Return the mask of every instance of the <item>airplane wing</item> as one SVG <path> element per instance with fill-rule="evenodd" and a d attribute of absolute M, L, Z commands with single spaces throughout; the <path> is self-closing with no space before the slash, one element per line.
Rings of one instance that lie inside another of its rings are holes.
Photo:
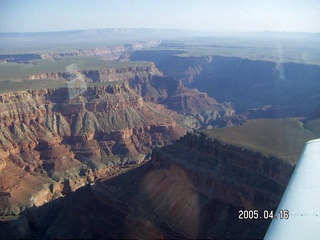
<path fill-rule="evenodd" d="M 292 175 L 275 215 L 266 234 L 265 239 L 320 239 L 320 138 L 306 143 L 303 151 Z"/>

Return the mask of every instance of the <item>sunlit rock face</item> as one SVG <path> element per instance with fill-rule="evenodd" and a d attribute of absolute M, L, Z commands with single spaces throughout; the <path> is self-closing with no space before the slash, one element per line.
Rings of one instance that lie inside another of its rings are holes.
<path fill-rule="evenodd" d="M 30 209 L 27 213 L 28 218 L 32 219 L 30 226 L 34 229 L 38 229 L 34 233 L 41 238 L 163 238 L 245 238 L 263 238 L 271 219 L 250 219 L 243 220 L 239 219 L 239 210 L 250 210 L 257 209 L 263 218 L 263 210 L 274 211 L 280 200 L 281 196 L 293 170 L 293 166 L 283 161 L 233 146 L 208 138 L 204 135 L 196 133 L 187 135 L 171 145 L 153 150 L 151 161 L 135 169 L 111 179 L 102 180 L 92 185 L 78 190 L 67 199 L 56 203 L 52 202 L 41 207 Z M 55 214 L 43 221 L 46 212 L 54 206 L 57 210 Z M 38 221 L 31 217 L 37 212 Z"/>
<path fill-rule="evenodd" d="M 146 103 L 140 95 L 130 88 L 128 82 L 124 81 L 123 83 L 92 87 L 48 89 L 25 91 L 1 94 L 0 99 L 0 151 L 1 191 L 10 193 L 9 202 L 1 205 L 1 213 L 8 215 L 13 214 L 12 206 L 16 204 L 20 209 L 34 205 L 38 206 L 78 188 L 92 181 L 100 175 L 111 173 L 120 166 L 131 163 L 139 163 L 150 157 L 151 151 L 154 146 L 163 146 L 172 142 L 185 134 L 185 129 L 178 124 L 175 119 L 177 114 L 156 103 Z M 117 71 L 129 75 L 130 70 Z M 142 70 L 134 70 L 143 76 Z"/>

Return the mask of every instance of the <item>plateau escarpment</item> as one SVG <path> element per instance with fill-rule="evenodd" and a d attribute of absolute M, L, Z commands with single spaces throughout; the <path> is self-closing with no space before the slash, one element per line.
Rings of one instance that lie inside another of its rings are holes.
<path fill-rule="evenodd" d="M 119 45 L 111 46 L 104 46 L 93 48 L 77 49 L 77 50 L 57 52 L 41 53 L 35 53 L 13 54 L 6 54 L 0 55 L 0 63 L 9 62 L 26 62 L 34 60 L 45 59 L 53 59 L 67 57 L 73 57 L 96 56 L 100 56 L 103 60 L 114 61 L 127 61 L 129 56 L 133 51 L 140 50 L 144 48 L 151 48 L 160 46 L 161 41 L 155 40 L 150 41 L 146 41 L 134 42 L 130 44 Z"/>
<path fill-rule="evenodd" d="M 187 135 L 173 144 L 153 151 L 151 161 L 135 169 L 111 179 L 98 182 L 94 185 L 79 189 L 63 202 L 56 203 L 56 213 L 46 218 L 44 213 L 53 208 L 53 205 L 47 204 L 39 208 L 31 208 L 25 213 L 29 220 L 29 226 L 34 230 L 33 234 L 39 238 L 111 238 L 243 238 L 263 238 L 271 219 L 239 220 L 239 210 L 258 209 L 261 214 L 265 211 L 275 210 L 292 172 L 294 167 L 283 161 L 221 142 L 210 138 L 203 134 L 195 133 Z M 35 213 L 39 216 L 38 221 L 33 217 Z"/>
<path fill-rule="evenodd" d="M 134 66 L 134 64 L 127 64 L 132 66 L 125 67 L 127 66 L 122 67 L 120 62 L 117 67 L 108 67 L 107 62 L 106 62 L 102 69 L 90 70 L 84 70 L 72 69 L 69 71 L 60 71 L 48 72 L 26 76 L 21 80 L 29 80 L 58 79 L 62 79 L 71 82 L 75 80 L 80 80 L 87 83 L 92 82 L 98 82 L 121 81 L 131 81 L 136 78 L 144 78 L 148 79 L 154 76 L 163 76 L 161 72 L 156 68 L 154 64 L 150 62 L 148 63 L 144 62 L 141 66 Z"/>
<path fill-rule="evenodd" d="M 304 119 L 303 121 L 296 119 L 255 119 L 247 121 L 241 125 L 229 128 L 204 130 L 202 131 L 210 137 L 218 139 L 226 143 L 232 144 L 243 148 L 248 149 L 268 155 L 271 155 L 289 162 L 293 164 L 296 164 L 300 156 L 306 142 L 319 137 L 319 119 Z"/>

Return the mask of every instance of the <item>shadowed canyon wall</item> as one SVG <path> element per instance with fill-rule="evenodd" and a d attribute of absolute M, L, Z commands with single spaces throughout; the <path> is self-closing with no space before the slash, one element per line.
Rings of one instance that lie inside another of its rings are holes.
<path fill-rule="evenodd" d="M 293 166 L 275 158 L 266 156 L 208 138 L 203 134 L 194 133 L 187 135 L 172 145 L 153 150 L 151 161 L 139 167 L 109 180 L 102 180 L 92 185 L 80 189 L 66 198 L 52 202 L 38 208 L 31 208 L 24 214 L 28 218 L 30 228 L 24 232 L 32 231 L 37 238 L 179 238 L 235 238 L 239 239 L 256 238 L 263 238 L 271 219 L 239 220 L 239 210 L 258 209 L 261 217 L 264 210 L 275 210 L 293 170 Z"/>
<path fill-rule="evenodd" d="M 318 105 L 320 86 L 319 82 L 320 78 L 320 66 L 294 63 L 284 63 L 254 60 L 244 59 L 237 57 L 207 56 L 208 57 L 178 57 L 172 55 L 179 52 L 169 51 L 137 51 L 132 54 L 131 60 L 144 60 L 153 61 L 162 72 L 167 76 L 171 76 L 185 83 L 187 87 L 196 88 L 221 102 L 226 101 L 234 103 L 237 113 L 245 112 L 249 109 L 254 108 L 248 113 L 250 118 L 274 118 L 281 117 L 310 116 Z"/>

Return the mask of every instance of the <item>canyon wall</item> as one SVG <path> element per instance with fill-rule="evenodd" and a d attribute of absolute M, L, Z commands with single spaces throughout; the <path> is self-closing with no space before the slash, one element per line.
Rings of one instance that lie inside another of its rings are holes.
<path fill-rule="evenodd" d="M 291 117 L 310 117 L 318 105 L 319 99 L 319 93 L 320 66 L 285 62 L 276 62 L 244 59 L 239 57 L 207 56 L 205 57 L 179 57 L 173 55 L 180 52 L 172 51 L 137 51 L 132 54 L 131 59 L 153 61 L 165 76 L 171 76 L 178 80 L 182 81 L 186 87 L 196 88 L 221 102 L 227 101 L 233 103 L 238 114 L 241 113 L 246 113 L 248 118 L 268 118 Z"/>
<path fill-rule="evenodd" d="M 10 193 L 4 196 L 1 206 L 1 214 L 9 215 L 16 214 L 25 207 L 34 205 L 38 206 L 50 200 L 65 194 L 93 181 L 100 175 L 111 173 L 120 166 L 132 163 L 140 163 L 149 157 L 153 147 L 166 145 L 185 134 L 185 129 L 175 121 L 176 114 L 160 105 L 152 103 L 147 103 L 129 87 L 128 83 L 82 88 L 67 88 L 26 91 L 2 94 L 0 98 L 1 119 L 0 128 L 0 146 L 1 193 Z"/>
<path fill-rule="evenodd" d="M 123 81 L 128 82 L 129 86 L 138 94 L 142 96 L 145 101 L 163 104 L 168 108 L 184 116 L 183 123 L 193 129 L 219 127 L 230 126 L 238 123 L 237 119 L 233 118 L 234 114 L 234 107 L 232 103 L 228 102 L 219 103 L 214 99 L 209 97 L 206 93 L 184 87 L 181 81 L 177 81 L 170 77 L 164 77 L 162 72 L 160 72 L 154 64 L 150 63 L 149 65 L 145 66 L 122 68 L 113 68 L 102 70 L 88 70 L 69 72 L 55 72 L 33 75 L 24 78 L 24 80 L 58 79 L 62 79 L 67 81 L 71 87 L 78 85 L 85 88 L 87 83 L 91 83 L 117 81 Z"/>
<path fill-rule="evenodd" d="M 124 166 L 132 164 L 138 164 L 150 158 L 152 149 L 156 146 L 160 147 L 171 143 L 189 131 L 202 127 L 221 124 L 226 126 L 228 118 L 234 114 L 232 105 L 225 103 L 219 103 L 207 95 L 196 90 L 189 90 L 180 83 L 171 78 L 164 77 L 154 64 L 144 66 L 123 68 L 114 68 L 98 71 L 91 70 L 68 73 L 64 72 L 51 73 L 29 76 L 29 81 L 51 77 L 65 79 L 70 87 L 64 88 L 32 90 L 0 94 L 0 170 L 1 192 L 6 194 L 2 198 L 1 213 L 5 215 L 16 215 L 23 209 L 32 205 L 39 206 L 47 202 L 70 193 L 80 187 L 106 175 L 112 175 Z"/>
<path fill-rule="evenodd" d="M 161 148 L 154 149 L 150 161 L 135 169 L 108 180 L 102 180 L 94 184 L 78 190 L 67 198 L 58 202 L 52 202 L 38 208 L 31 208 L 25 212 L 34 235 L 38 238 L 148 238 L 206 238 L 223 239 L 228 238 L 242 239 L 263 238 L 271 219 L 263 219 L 263 212 L 275 210 L 280 200 L 287 183 L 293 170 L 293 166 L 281 160 L 217 141 L 199 133 L 193 133 L 187 135 L 171 145 Z M 258 209 L 261 219 L 239 219 L 239 210 L 253 210 Z M 49 215 L 43 214 L 55 208 L 57 213 Z"/>

